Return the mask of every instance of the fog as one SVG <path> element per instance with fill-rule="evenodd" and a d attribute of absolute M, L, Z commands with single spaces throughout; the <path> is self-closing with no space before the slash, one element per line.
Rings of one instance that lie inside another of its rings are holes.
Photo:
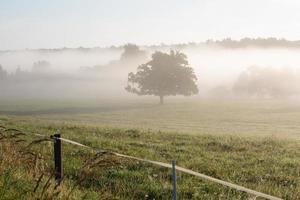
<path fill-rule="evenodd" d="M 233 49 L 216 46 L 203 45 L 194 46 L 188 45 L 183 47 L 173 46 L 158 46 L 154 47 L 146 46 L 142 46 L 132 50 L 126 45 L 122 47 L 100 48 L 84 49 L 86 48 L 70 49 L 42 50 L 34 50 L 12 51 L 0 52 L 0 64 L 2 67 L 2 74 L 0 77 L 0 83 L 1 97 L 36 98 L 88 98 L 93 97 L 114 98 L 118 97 L 137 98 L 132 94 L 127 93 L 124 89 L 126 85 L 128 73 L 136 70 L 139 65 L 149 61 L 152 53 L 158 50 L 167 52 L 172 49 L 179 50 L 187 55 L 190 64 L 194 69 L 198 79 L 199 92 L 198 97 L 224 97 L 229 98 L 245 96 L 265 98 L 294 97 L 298 96 L 298 80 L 300 68 L 300 50 L 296 48 L 262 48 L 254 47 Z M 286 91 L 276 95 L 272 92 L 264 92 L 264 94 L 241 92 L 250 90 L 245 85 L 255 85 L 263 90 L 267 88 L 279 88 Z M 248 75 L 248 83 L 242 83 L 242 77 Z M 289 84 L 283 86 L 277 84 L 280 82 Z M 239 87 L 240 83 L 244 87 Z M 259 76 L 260 82 L 258 80 L 257 76 Z"/>
<path fill-rule="evenodd" d="M 247 68 L 252 66 L 267 67 L 275 69 L 288 69 L 286 70 L 300 69 L 300 51 L 295 49 L 291 50 L 287 49 L 261 49 L 257 48 L 235 49 L 213 48 L 199 48 L 197 49 L 188 49 L 185 51 L 189 57 L 191 65 L 194 67 L 199 79 L 199 88 L 203 87 L 203 90 L 210 89 L 217 86 L 221 86 L 221 85 L 230 87 L 235 81 L 239 74 L 246 70 Z"/>
<path fill-rule="evenodd" d="M 82 48 L 76 49 L 40 50 L 9 51 L 0 53 L 0 63 L 1 67 L 0 74 L 0 81 L 1 97 L 36 98 L 78 98 L 101 97 L 107 98 L 112 97 L 128 95 L 124 89 L 127 79 L 127 74 L 134 69 L 141 63 L 146 62 L 146 53 L 141 50 L 134 55 L 127 55 L 124 48 L 111 47 L 103 49 L 86 49 Z M 137 54 L 144 53 L 143 58 Z"/>
<path fill-rule="evenodd" d="M 81 67 L 99 65 L 103 65 L 108 63 L 112 60 L 118 59 L 122 52 L 122 48 L 115 48 L 99 49 L 101 48 L 89 49 L 80 48 L 76 49 L 65 49 L 43 50 L 33 50 L 11 51 L 6 51 L 0 52 L 0 63 L 4 69 L 11 73 L 15 71 L 19 66 L 20 69 L 28 71 L 32 69 L 33 63 L 42 60 L 48 61 L 53 69 L 58 72 L 63 72 L 67 73 L 70 72 L 74 72 Z"/>

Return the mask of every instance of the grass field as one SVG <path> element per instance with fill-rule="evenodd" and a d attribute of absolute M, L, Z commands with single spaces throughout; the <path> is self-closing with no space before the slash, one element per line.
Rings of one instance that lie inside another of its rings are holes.
<path fill-rule="evenodd" d="M 0 103 L 0 114 L 6 114 L 21 115 L 22 117 L 57 122 L 69 122 L 78 124 L 110 127 L 133 128 L 157 130 L 187 133 L 195 133 L 247 135 L 270 135 L 282 137 L 293 136 L 298 138 L 300 127 L 300 103 L 296 102 L 263 100 L 249 101 L 237 101 L 231 100 L 223 101 L 194 99 L 192 100 L 170 100 L 163 106 L 157 105 L 157 99 L 152 100 L 135 101 L 111 101 L 107 100 L 97 101 L 41 101 L 35 102 L 30 100 L 14 102 L 9 101 Z"/>
<path fill-rule="evenodd" d="M 300 104 L 280 101 L 221 101 L 193 100 L 169 100 L 166 105 L 160 106 L 151 100 L 144 101 L 96 102 L 67 102 L 63 101 L 49 102 L 39 102 L 27 101 L 19 102 L 1 101 L 0 106 L 0 124 L 10 128 L 15 128 L 28 132 L 37 132 L 48 135 L 52 134 L 59 130 L 63 136 L 89 145 L 131 155 L 170 163 L 173 159 L 177 160 L 178 165 L 256 190 L 287 199 L 300 199 L 300 157 L 299 134 Z M 55 189 L 51 176 L 53 167 L 52 160 L 52 143 L 48 141 L 35 141 L 40 138 L 25 136 L 20 136 L 16 138 L 7 138 L 12 133 L 5 133 L 6 138 L 0 140 L 1 157 L 0 162 L 0 199 L 49 199 L 53 198 L 66 199 L 171 199 L 171 174 L 170 170 L 131 160 L 120 158 L 110 155 L 95 156 L 93 152 L 67 144 L 63 144 L 63 162 L 65 178 L 61 187 Z M 179 173 L 178 188 L 179 199 L 249 199 L 248 195 L 192 176 Z"/>

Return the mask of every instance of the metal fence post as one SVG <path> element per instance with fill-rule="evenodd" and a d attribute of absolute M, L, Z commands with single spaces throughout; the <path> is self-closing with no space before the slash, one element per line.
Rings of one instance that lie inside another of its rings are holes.
<path fill-rule="evenodd" d="M 176 178 L 177 180 L 176 175 L 176 169 L 175 164 L 176 166 L 176 161 L 172 161 L 172 176 L 173 190 L 173 200 L 176 200 L 177 198 L 176 182 L 177 181 Z"/>
<path fill-rule="evenodd" d="M 54 139 L 54 162 L 55 172 L 54 170 L 55 180 L 58 185 L 59 185 L 62 179 L 62 162 L 61 149 L 61 145 L 60 134 L 55 134 L 53 135 Z"/>

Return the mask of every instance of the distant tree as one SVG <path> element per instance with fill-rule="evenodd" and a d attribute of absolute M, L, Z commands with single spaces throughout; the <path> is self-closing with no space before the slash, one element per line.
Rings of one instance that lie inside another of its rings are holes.
<path fill-rule="evenodd" d="M 283 69 L 265 68 L 253 66 L 248 68 L 248 69 L 241 73 L 236 81 L 233 86 L 233 90 L 236 94 L 241 95 L 245 95 L 257 97 L 266 97 L 281 98 L 293 96 L 296 96 L 300 94 L 299 79 L 299 75 L 295 72 L 288 69 Z"/>
<path fill-rule="evenodd" d="M 140 95 L 150 95 L 159 96 L 161 105 L 162 103 L 163 105 L 165 96 L 171 96 L 180 95 L 189 96 L 198 93 L 198 88 L 196 84 L 197 77 L 194 72 L 193 68 L 190 67 L 185 54 L 179 52 L 171 51 L 170 50 L 170 54 L 159 52 L 155 52 L 152 56 L 152 60 L 145 64 L 140 65 L 137 69 L 137 73 L 132 73 L 132 72 L 128 74 L 128 84 L 125 89 L 129 92 L 134 93 Z"/>
<path fill-rule="evenodd" d="M 0 80 L 4 80 L 7 76 L 7 72 L 3 69 L 1 65 L 0 66 Z"/>
<path fill-rule="evenodd" d="M 139 46 L 138 46 L 134 44 L 127 44 L 123 46 L 124 50 L 124 51 L 121 56 L 121 60 L 142 59 L 144 59 L 146 56 L 146 52 L 140 49 Z"/>
<path fill-rule="evenodd" d="M 50 69 L 51 65 L 48 61 L 41 60 L 43 61 L 38 61 L 33 64 L 32 71 L 38 73 L 42 73 L 46 72 Z"/>

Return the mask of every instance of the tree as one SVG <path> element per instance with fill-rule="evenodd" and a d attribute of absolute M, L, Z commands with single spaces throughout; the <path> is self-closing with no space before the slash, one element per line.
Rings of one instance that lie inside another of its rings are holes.
<path fill-rule="evenodd" d="M 4 80 L 7 76 L 7 72 L 3 69 L 1 65 L 0 66 L 0 80 Z"/>
<path fill-rule="evenodd" d="M 161 52 L 155 52 L 152 56 L 152 60 L 146 63 L 139 66 L 136 73 L 132 72 L 128 74 L 128 84 L 125 89 L 129 92 L 134 93 L 140 95 L 150 95 L 159 96 L 161 105 L 162 103 L 163 105 L 165 96 L 171 96 L 180 95 L 189 96 L 198 93 L 198 88 L 196 84 L 197 78 L 194 72 L 193 68 L 190 67 L 186 55 L 180 52 L 170 51 L 170 54 L 165 53 Z"/>
<path fill-rule="evenodd" d="M 298 96 L 300 94 L 299 79 L 299 74 L 292 70 L 285 68 L 280 69 L 265 67 L 266 68 L 253 66 L 247 69 L 243 72 L 240 75 L 236 81 L 233 86 L 233 91 L 237 94 L 242 96 L 247 95 L 255 97 L 265 97 L 282 98 L 294 96 Z"/>
<path fill-rule="evenodd" d="M 120 60 L 122 61 L 139 60 L 144 60 L 146 57 L 146 52 L 140 49 L 139 46 L 138 46 L 134 44 L 129 44 L 131 43 L 124 45 L 124 51 L 121 56 Z"/>
<path fill-rule="evenodd" d="M 38 61 L 34 63 L 32 68 L 32 72 L 39 73 L 45 73 L 50 70 L 51 65 L 48 61 L 40 60 L 42 61 Z"/>

